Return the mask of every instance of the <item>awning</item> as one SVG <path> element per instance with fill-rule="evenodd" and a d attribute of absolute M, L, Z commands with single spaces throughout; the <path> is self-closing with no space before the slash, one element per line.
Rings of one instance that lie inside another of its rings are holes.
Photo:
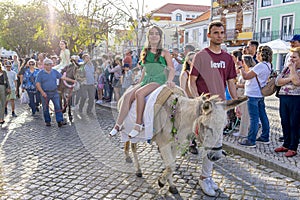
<path fill-rule="evenodd" d="M 243 33 L 239 33 L 237 39 L 240 40 L 246 40 L 254 38 L 253 37 L 253 32 L 241 32 Z"/>

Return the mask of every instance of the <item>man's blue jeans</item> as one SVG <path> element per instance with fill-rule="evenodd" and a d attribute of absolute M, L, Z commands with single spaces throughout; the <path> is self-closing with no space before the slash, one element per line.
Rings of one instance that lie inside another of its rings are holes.
<path fill-rule="evenodd" d="M 256 144 L 256 139 L 259 127 L 259 118 L 262 124 L 262 133 L 260 137 L 265 141 L 269 141 L 269 136 L 270 130 L 269 121 L 266 112 L 264 100 L 264 97 L 248 97 L 248 103 L 247 101 L 249 115 L 250 117 L 250 128 L 248 134 L 248 139 L 252 144 Z"/>
<path fill-rule="evenodd" d="M 53 92 L 46 92 L 47 96 L 46 100 L 45 98 L 41 96 L 42 103 L 43 109 L 43 111 L 44 119 L 46 123 L 51 122 L 51 118 L 49 112 L 49 101 L 51 100 L 54 105 L 54 109 L 56 117 L 56 121 L 58 122 L 62 122 L 63 120 L 63 116 L 62 111 L 60 105 L 60 100 L 59 95 L 57 91 Z"/>

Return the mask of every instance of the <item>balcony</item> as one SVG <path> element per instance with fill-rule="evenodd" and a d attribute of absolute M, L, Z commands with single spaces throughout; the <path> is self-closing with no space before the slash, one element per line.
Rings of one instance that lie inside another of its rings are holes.
<path fill-rule="evenodd" d="M 260 32 L 254 33 L 253 40 L 256 40 L 261 43 L 265 43 L 273 40 L 280 39 L 286 41 L 290 39 L 296 34 L 300 34 L 300 29 L 295 29 L 289 32 L 290 33 L 285 33 L 282 31 L 277 30 L 277 31 Z"/>

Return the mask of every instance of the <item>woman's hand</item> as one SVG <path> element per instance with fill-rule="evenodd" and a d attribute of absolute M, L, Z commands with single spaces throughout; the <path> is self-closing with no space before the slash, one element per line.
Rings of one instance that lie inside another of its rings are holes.
<path fill-rule="evenodd" d="M 175 83 L 172 81 L 167 81 L 166 83 L 168 87 L 174 88 L 175 87 Z"/>

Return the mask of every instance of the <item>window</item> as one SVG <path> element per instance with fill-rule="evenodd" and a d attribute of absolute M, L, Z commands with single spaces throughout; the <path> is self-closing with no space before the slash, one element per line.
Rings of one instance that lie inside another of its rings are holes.
<path fill-rule="evenodd" d="M 261 3 L 261 7 L 271 6 L 271 0 L 262 0 Z"/>
<path fill-rule="evenodd" d="M 281 34 L 282 32 L 281 36 L 282 41 L 283 40 L 287 40 L 292 37 L 293 33 L 293 15 L 286 15 L 288 16 L 283 16 L 282 19 Z"/>
<path fill-rule="evenodd" d="M 207 38 L 207 33 L 208 29 L 203 29 L 203 42 L 207 42 L 208 41 Z"/>
<path fill-rule="evenodd" d="M 187 18 L 191 17 L 189 16 L 191 15 L 186 15 Z"/>
<path fill-rule="evenodd" d="M 243 32 L 251 32 L 251 28 L 253 24 L 252 23 L 252 14 L 251 12 L 247 13 L 244 12 L 243 19 Z"/>
<path fill-rule="evenodd" d="M 199 41 L 199 30 L 198 29 L 194 29 L 192 32 L 192 34 L 193 42 L 198 43 Z"/>
<path fill-rule="evenodd" d="M 195 15 L 192 15 L 192 18 L 195 18 Z"/>
<path fill-rule="evenodd" d="M 177 15 L 176 13 L 176 21 L 182 21 L 182 15 L 178 13 Z"/>
<path fill-rule="evenodd" d="M 267 19 L 262 19 L 261 22 L 261 41 L 259 42 L 263 43 L 266 42 L 271 41 L 271 19 L 269 18 L 265 18 Z"/>
<path fill-rule="evenodd" d="M 231 40 L 235 39 L 235 35 L 236 21 L 236 17 L 228 17 L 230 18 L 226 18 L 226 40 Z"/>
<path fill-rule="evenodd" d="M 283 3 L 294 2 L 294 0 L 283 0 Z"/>
<path fill-rule="evenodd" d="M 189 32 L 187 30 L 185 33 L 185 43 L 189 43 Z"/>

